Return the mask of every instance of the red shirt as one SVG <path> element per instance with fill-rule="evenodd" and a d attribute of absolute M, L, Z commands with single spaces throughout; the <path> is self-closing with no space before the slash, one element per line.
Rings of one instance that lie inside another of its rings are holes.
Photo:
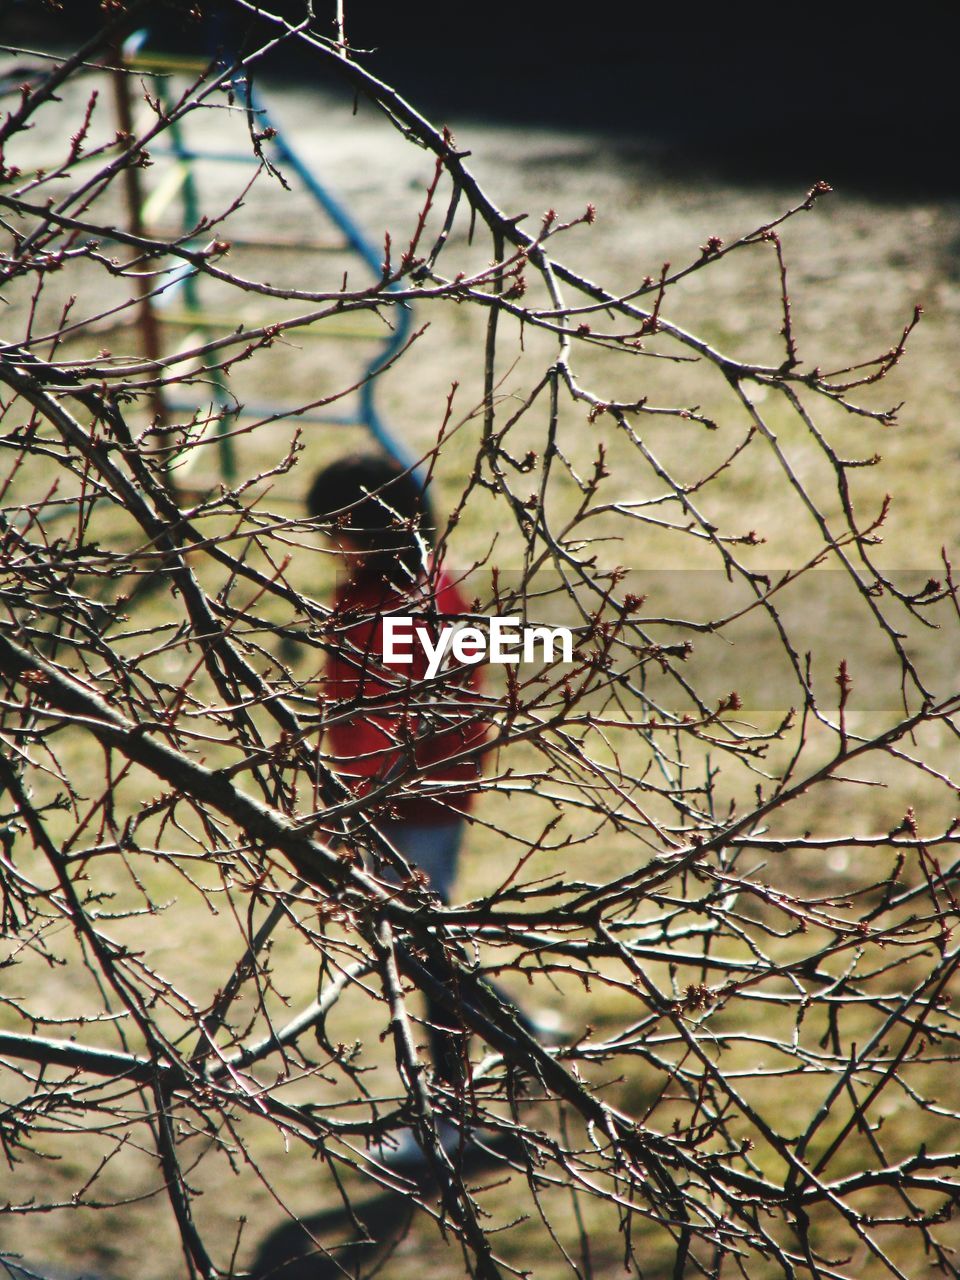
<path fill-rule="evenodd" d="M 412 662 L 384 662 L 384 616 L 412 616 L 418 626 L 429 626 L 432 644 L 436 643 L 439 629 L 467 612 L 465 602 L 447 575 L 441 571 L 406 592 L 371 574 L 359 574 L 338 587 L 332 619 L 334 650 L 327 662 L 323 690 L 329 747 L 338 759 L 338 770 L 359 796 L 394 774 L 399 782 L 380 816 L 409 823 L 441 824 L 455 821 L 471 807 L 480 773 L 479 754 L 490 727 L 481 718 L 479 667 L 445 660 L 440 674 L 424 686 L 428 661 L 422 645 L 408 639 L 409 629 L 401 630 L 402 651 Z M 450 761 L 465 750 L 474 752 L 469 759 Z M 422 790 L 440 784 L 431 795 Z"/>

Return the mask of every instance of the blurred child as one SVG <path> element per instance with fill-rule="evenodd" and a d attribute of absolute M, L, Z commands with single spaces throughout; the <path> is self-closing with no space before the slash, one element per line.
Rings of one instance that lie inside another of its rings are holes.
<path fill-rule="evenodd" d="M 334 611 L 337 644 L 325 671 L 324 695 L 331 717 L 327 738 L 342 777 L 363 795 L 390 776 L 401 778 L 376 826 L 409 862 L 423 870 L 443 902 L 448 903 L 466 816 L 472 805 L 479 776 L 478 756 L 488 728 L 478 717 L 479 667 L 447 663 L 441 687 L 421 688 L 428 664 L 422 647 L 408 644 L 408 663 L 384 661 L 384 617 L 411 616 L 432 629 L 466 614 L 467 606 L 448 576 L 432 563 L 434 524 L 427 498 L 413 475 L 385 456 L 356 454 L 335 462 L 317 475 L 306 498 L 310 515 L 328 526 L 327 532 L 340 549 L 347 568 L 338 585 Z M 450 759 L 470 751 L 468 760 Z"/>
<path fill-rule="evenodd" d="M 342 777 L 359 796 L 389 784 L 381 812 L 373 814 L 377 829 L 412 868 L 420 869 L 445 905 L 449 902 L 467 815 L 474 801 L 480 773 L 479 758 L 488 728 L 480 715 L 478 666 L 447 663 L 441 677 L 425 688 L 426 655 L 415 642 L 407 647 L 408 663 L 384 661 L 384 617 L 414 616 L 433 631 L 468 611 L 450 578 L 433 563 L 434 520 L 426 496 L 414 475 L 384 455 L 354 454 L 334 462 L 316 476 L 307 496 L 307 509 L 337 546 L 347 566 L 337 589 L 333 616 L 336 646 L 327 662 L 323 690 L 329 747 Z M 459 1036 L 454 1036 L 449 1013 L 431 1004 L 428 1008 L 429 1035 L 436 1069 L 448 1081 L 459 1079 Z"/>

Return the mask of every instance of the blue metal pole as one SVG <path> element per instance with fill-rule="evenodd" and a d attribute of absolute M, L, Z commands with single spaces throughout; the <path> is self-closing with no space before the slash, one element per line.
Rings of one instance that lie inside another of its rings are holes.
<path fill-rule="evenodd" d="M 376 279 L 382 278 L 383 266 L 379 252 L 343 205 L 321 184 L 310 169 L 290 146 L 284 136 L 255 97 L 252 85 L 247 78 L 244 83 L 248 106 L 263 129 L 270 128 L 274 130 L 271 144 L 279 162 L 295 174 L 343 235 L 354 252 L 362 259 Z M 407 303 L 400 303 L 393 309 L 397 320 L 385 347 L 365 366 L 363 383 L 360 389 L 361 415 L 374 439 L 398 462 L 423 480 L 413 455 L 388 428 L 379 411 L 375 399 L 376 373 L 400 351 L 408 339 L 412 325 L 412 313 Z M 397 285 L 390 285 L 387 292 L 396 291 Z"/>

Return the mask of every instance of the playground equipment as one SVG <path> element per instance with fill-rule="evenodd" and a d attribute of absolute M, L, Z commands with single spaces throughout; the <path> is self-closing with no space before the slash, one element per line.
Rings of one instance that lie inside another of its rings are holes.
<path fill-rule="evenodd" d="M 333 232 L 333 236 L 286 237 L 260 234 L 230 241 L 239 247 L 282 255 L 336 255 L 348 262 L 357 260 L 376 282 L 383 276 L 380 254 L 341 200 L 337 199 L 289 142 L 279 121 L 270 115 L 246 74 L 238 73 L 224 82 L 223 93 L 244 106 L 248 118 L 256 121 L 261 148 L 289 181 L 296 182 L 309 198 L 320 227 Z M 190 237 L 202 217 L 198 170 L 203 166 L 261 166 L 262 162 L 250 149 L 222 149 L 191 142 L 179 121 L 173 120 L 165 132 L 166 145 L 151 148 L 152 155 L 169 161 L 149 191 L 139 169 L 130 166 L 124 173 L 128 229 L 136 235 L 148 235 L 160 227 L 171 209 L 177 210 L 176 237 L 187 247 L 199 245 L 200 236 Z M 385 421 L 378 404 L 378 382 L 374 375 L 406 345 L 412 322 L 410 309 L 402 304 L 395 308 L 392 328 L 371 315 L 370 320 L 345 317 L 346 323 L 298 327 L 297 336 L 373 345 L 357 375 L 358 387 L 353 411 L 332 413 L 292 410 L 300 420 L 361 427 L 406 468 L 416 462 Z M 237 315 L 217 310 L 205 299 L 202 278 L 195 267 L 184 263 L 171 269 L 167 284 L 159 296 L 145 275 L 138 275 L 138 322 L 143 350 L 148 359 L 158 359 L 167 349 L 169 331 L 181 331 L 180 349 L 188 349 L 196 339 L 236 330 Z M 169 76 L 177 74 L 201 75 L 210 64 L 199 59 L 168 56 L 147 51 L 147 32 L 138 32 L 123 45 L 122 64 L 112 72 L 118 122 L 125 132 L 134 132 L 129 70 L 143 70 L 161 107 L 170 107 Z M 218 435 L 221 474 L 230 483 L 237 477 L 231 429 L 240 416 L 261 419 L 283 416 L 282 405 L 237 401 L 223 372 L 212 356 L 201 356 L 213 401 L 212 423 Z M 172 412 L 197 407 L 171 402 L 159 388 L 153 395 L 153 413 L 161 428 Z"/>

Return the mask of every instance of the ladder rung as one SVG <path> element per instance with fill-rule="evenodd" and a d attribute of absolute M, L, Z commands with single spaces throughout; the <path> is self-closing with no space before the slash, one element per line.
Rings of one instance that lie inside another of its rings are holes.
<path fill-rule="evenodd" d="M 298 413 L 294 405 L 287 409 L 278 405 L 262 406 L 243 404 L 237 413 L 229 409 L 225 416 L 232 418 L 268 419 L 281 415 L 283 419 L 350 427 L 368 426 L 367 420 L 359 415 L 348 415 L 325 413 L 319 410 L 308 410 Z M 193 414 L 197 412 L 207 412 L 209 407 L 179 400 L 167 400 L 167 407 L 172 412 Z"/>
<path fill-rule="evenodd" d="M 229 235 L 230 245 L 240 248 L 325 253 L 331 254 L 348 252 L 350 247 L 346 242 L 296 240 L 290 239 L 248 237 Z M 150 230 L 149 234 L 152 239 L 175 241 L 182 239 L 184 232 L 183 228 L 156 227 Z M 201 233 L 197 239 L 209 238 L 211 232 Z"/>
<path fill-rule="evenodd" d="M 125 64 L 128 68 L 150 72 L 203 72 L 211 66 L 211 59 L 151 52 L 149 53 L 138 53 L 125 58 Z"/>
<path fill-rule="evenodd" d="M 207 311 L 175 311 L 158 307 L 155 312 L 157 322 L 176 327 L 209 331 L 221 330 L 227 332 L 234 331 L 241 322 L 258 328 L 282 322 L 261 318 L 245 320 L 237 315 L 223 316 Z M 334 325 L 330 321 L 319 320 L 294 328 L 290 333 L 315 338 L 334 338 L 351 341 L 387 341 L 390 336 L 390 331 L 383 328 L 375 330 L 369 328 L 365 330 Z"/>
<path fill-rule="evenodd" d="M 161 215 L 176 196 L 189 177 L 189 170 L 186 163 L 180 163 L 169 170 L 160 182 L 144 201 L 141 213 L 141 219 L 144 224 L 148 225 Z"/>
<path fill-rule="evenodd" d="M 217 162 L 235 163 L 253 166 L 259 166 L 261 162 L 255 155 L 242 151 L 228 152 L 208 150 L 198 150 L 191 147 L 174 147 L 158 146 L 151 148 L 151 156 L 170 158 L 187 161 L 202 160 Z"/>

